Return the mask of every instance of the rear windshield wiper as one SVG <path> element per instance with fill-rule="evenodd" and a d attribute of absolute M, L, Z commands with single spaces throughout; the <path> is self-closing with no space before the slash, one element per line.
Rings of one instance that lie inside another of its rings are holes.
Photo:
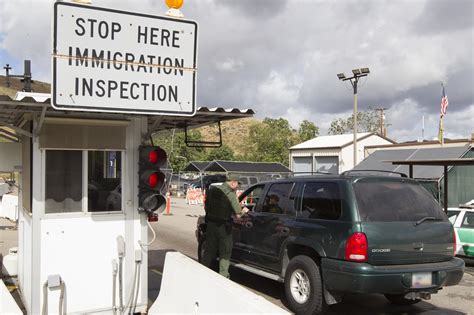
<path fill-rule="evenodd" d="M 415 222 L 414 221 L 414 226 L 417 226 L 424 222 L 428 220 L 433 221 L 440 221 L 441 219 L 434 217 L 430 216 L 426 216 L 428 217 L 425 217 Z"/>

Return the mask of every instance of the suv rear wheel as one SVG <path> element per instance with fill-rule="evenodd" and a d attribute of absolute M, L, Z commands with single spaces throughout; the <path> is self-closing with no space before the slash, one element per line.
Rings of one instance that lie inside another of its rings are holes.
<path fill-rule="evenodd" d="M 291 309 L 297 314 L 320 314 L 324 312 L 327 306 L 324 300 L 322 282 L 319 268 L 315 261 L 307 256 L 300 255 L 293 258 L 289 263 L 286 272 L 284 282 L 286 297 Z"/>
<path fill-rule="evenodd" d="M 385 297 L 392 303 L 398 305 L 412 305 L 417 303 L 421 301 L 421 299 L 408 299 L 404 297 L 404 294 L 385 294 Z"/>

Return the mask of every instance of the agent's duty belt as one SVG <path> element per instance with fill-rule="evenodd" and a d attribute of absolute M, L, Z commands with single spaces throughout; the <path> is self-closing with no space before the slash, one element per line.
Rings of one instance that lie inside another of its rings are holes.
<path fill-rule="evenodd" d="M 223 224 L 227 224 L 231 223 L 231 219 L 225 219 L 217 218 L 206 215 L 206 222 L 209 222 L 214 223 L 219 225 Z"/>

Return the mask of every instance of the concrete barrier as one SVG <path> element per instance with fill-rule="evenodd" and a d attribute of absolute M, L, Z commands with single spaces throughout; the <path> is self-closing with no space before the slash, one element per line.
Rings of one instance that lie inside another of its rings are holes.
<path fill-rule="evenodd" d="M 178 252 L 168 252 L 166 256 L 161 286 L 159 295 L 157 299 L 151 307 L 148 314 L 168 314 L 172 313 L 177 314 L 208 314 L 212 313 L 217 314 L 233 313 L 246 314 L 291 314 L 245 288 L 203 266 L 197 262 Z"/>
<path fill-rule="evenodd" d="M 16 303 L 14 299 L 8 290 L 6 286 L 3 281 L 0 281 L 0 314 L 19 315 L 23 315 L 23 313 Z"/>

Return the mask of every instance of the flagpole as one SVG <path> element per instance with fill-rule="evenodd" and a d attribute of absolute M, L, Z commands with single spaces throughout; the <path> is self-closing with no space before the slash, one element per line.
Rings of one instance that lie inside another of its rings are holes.
<path fill-rule="evenodd" d="M 439 128 L 438 136 L 438 140 L 442 146 L 444 143 L 443 126 L 443 116 L 441 113 L 440 117 Z"/>
<path fill-rule="evenodd" d="M 442 146 L 444 143 L 444 136 L 443 119 L 447 112 L 447 108 L 449 103 L 448 98 L 445 92 L 445 88 L 443 82 L 441 82 L 442 91 L 441 100 L 440 120 L 439 128 L 438 139 Z"/>

